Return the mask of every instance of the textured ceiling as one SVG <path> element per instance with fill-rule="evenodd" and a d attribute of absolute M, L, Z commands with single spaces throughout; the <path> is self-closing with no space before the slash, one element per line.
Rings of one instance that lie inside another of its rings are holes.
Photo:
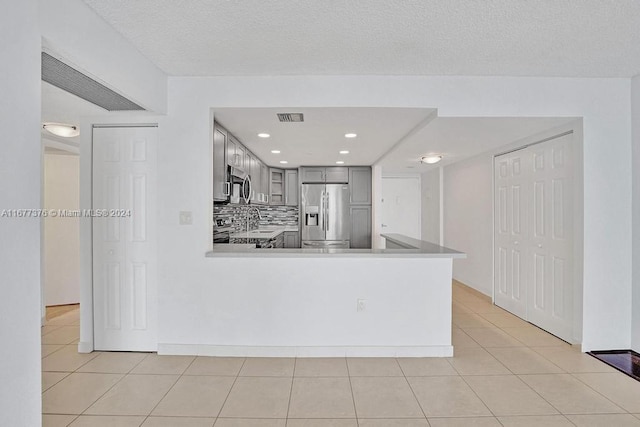
<path fill-rule="evenodd" d="M 640 73 L 640 0 L 326 0 L 243 0 L 83 0 L 153 62 L 170 75 L 472 75 L 599 77 L 630 77 Z"/>

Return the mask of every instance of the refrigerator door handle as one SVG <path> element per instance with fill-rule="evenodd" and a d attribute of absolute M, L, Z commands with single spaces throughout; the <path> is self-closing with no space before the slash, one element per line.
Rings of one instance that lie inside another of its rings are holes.
<path fill-rule="evenodd" d="M 325 213 L 326 226 L 325 230 L 328 231 L 329 231 L 329 199 L 330 201 L 329 193 L 326 193 L 326 200 L 325 207 L 326 215 Z"/>
<path fill-rule="evenodd" d="M 324 232 L 326 226 L 325 215 L 325 194 L 324 190 L 321 194 L 320 200 L 321 206 L 320 213 L 322 224 L 321 228 Z"/>

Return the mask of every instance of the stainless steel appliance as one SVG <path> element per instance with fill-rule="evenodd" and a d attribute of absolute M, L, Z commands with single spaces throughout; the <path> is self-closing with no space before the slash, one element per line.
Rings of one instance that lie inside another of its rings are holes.
<path fill-rule="evenodd" d="M 302 247 L 306 248 L 313 247 L 348 248 L 350 244 L 349 198 L 349 184 L 302 184 L 301 199 Z"/>
<path fill-rule="evenodd" d="M 249 204 L 252 191 L 251 177 L 243 170 L 229 166 L 228 168 L 229 186 L 228 196 L 227 202 L 234 204 L 241 204 L 239 203 Z"/>

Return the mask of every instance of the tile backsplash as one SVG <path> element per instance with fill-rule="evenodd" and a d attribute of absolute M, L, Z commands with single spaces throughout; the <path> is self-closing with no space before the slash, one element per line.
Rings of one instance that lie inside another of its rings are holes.
<path fill-rule="evenodd" d="M 231 233 L 243 231 L 247 229 L 247 210 L 250 209 L 249 214 L 249 229 L 254 229 L 260 226 L 271 226 L 275 225 L 298 226 L 299 210 L 297 206 L 274 206 L 250 205 L 218 204 L 214 203 L 213 216 L 214 222 L 217 220 L 223 220 L 225 225 L 216 227 L 219 229 L 226 229 Z M 259 209 L 263 219 L 260 220 L 255 208 Z"/>

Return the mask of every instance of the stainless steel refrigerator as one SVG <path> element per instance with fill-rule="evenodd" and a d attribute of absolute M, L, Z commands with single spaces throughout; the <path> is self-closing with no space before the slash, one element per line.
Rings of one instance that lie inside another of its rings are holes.
<path fill-rule="evenodd" d="M 349 208 L 349 186 L 345 184 L 302 184 L 301 203 L 302 247 L 311 248 L 309 247 L 349 248 L 350 231 Z"/>

